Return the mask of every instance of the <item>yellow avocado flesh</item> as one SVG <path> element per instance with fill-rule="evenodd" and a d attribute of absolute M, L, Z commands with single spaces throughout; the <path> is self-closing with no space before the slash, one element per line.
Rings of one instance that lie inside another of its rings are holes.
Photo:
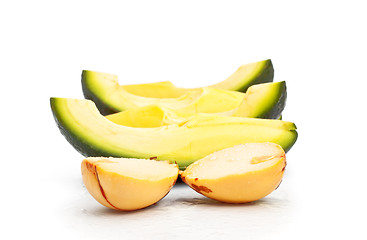
<path fill-rule="evenodd" d="M 219 201 L 231 203 L 244 203 L 258 200 L 268 195 L 278 187 L 282 179 L 286 164 L 285 152 L 279 145 L 272 143 L 248 143 L 221 150 L 211 154 L 195 162 L 189 166 L 182 172 L 181 177 L 183 181 L 196 191 L 208 197 Z"/>
<path fill-rule="evenodd" d="M 156 105 L 148 105 L 148 106 L 131 109 L 121 112 L 104 116 L 109 120 L 117 124 L 130 127 L 141 128 L 153 128 L 171 125 L 175 125 L 180 126 L 184 124 L 198 115 L 196 114 L 190 115 L 182 114 L 178 114 L 176 111 L 165 108 L 165 109 Z M 209 114 L 201 114 L 204 116 L 212 116 Z"/>
<path fill-rule="evenodd" d="M 155 105 L 148 105 L 148 106 L 131 109 L 121 112 L 113 114 L 107 115 L 106 118 L 111 121 L 117 124 L 130 127 L 141 128 L 150 128 L 159 127 L 170 124 L 166 121 L 166 114 L 164 110 L 160 107 Z"/>
<path fill-rule="evenodd" d="M 205 110 L 191 106 L 192 111 L 185 111 L 189 108 L 189 106 L 185 109 L 174 109 L 164 108 L 157 105 L 147 105 L 147 106 L 130 109 L 125 111 L 107 115 L 106 118 L 115 123 L 127 126 L 145 128 L 158 127 L 173 124 L 181 124 L 188 120 L 193 118 L 195 114 L 205 112 Z M 232 110 L 224 112 L 216 112 L 212 114 L 223 116 L 245 117 L 252 118 L 261 117 L 270 112 L 277 103 L 285 104 L 279 101 L 279 96 L 285 92 L 285 82 L 277 82 L 275 83 L 267 83 L 251 86 L 244 95 L 243 99 L 240 105 Z M 211 113 L 215 111 L 215 107 L 218 106 L 218 101 L 213 101 L 211 102 L 207 101 L 204 105 L 213 107 L 213 111 Z M 278 110 L 279 114 L 283 110 Z M 223 107 L 218 109 L 224 109 Z"/>
<path fill-rule="evenodd" d="M 120 88 L 129 93 L 135 95 L 148 98 L 178 98 L 183 95 L 190 91 L 189 89 L 181 88 L 174 86 L 173 82 L 167 81 L 162 82 L 150 83 L 143 84 L 123 85 L 119 85 Z"/>
<path fill-rule="evenodd" d="M 193 162 L 213 152 L 239 144 L 250 142 L 274 142 L 289 150 L 298 138 L 294 123 L 277 120 L 217 116 L 213 115 L 197 114 L 185 123 L 149 128 L 140 128 L 120 125 L 112 122 L 100 114 L 93 102 L 89 100 L 61 98 L 51 98 L 51 107 L 56 121 L 62 133 L 71 144 L 81 153 L 85 156 L 105 156 L 139 158 L 145 158 L 156 157 L 160 160 L 168 160 L 179 164 L 180 168 L 184 168 Z"/>
<path fill-rule="evenodd" d="M 113 209 L 129 211 L 144 208 L 157 202 L 165 196 L 171 189 L 176 182 L 179 170 L 177 165 L 162 161 L 157 161 L 145 159 L 135 159 L 113 158 L 93 157 L 84 159 L 81 166 L 83 181 L 90 194 L 100 203 L 105 206 Z"/>
<path fill-rule="evenodd" d="M 85 97 L 94 101 L 103 115 L 109 114 L 126 110 L 127 109 L 154 104 L 158 104 L 163 107 L 167 107 L 175 109 L 182 108 L 190 104 L 197 99 L 201 97 L 204 88 L 180 88 L 175 86 L 169 81 L 153 83 L 128 85 L 120 85 L 116 75 L 99 72 L 84 70 L 82 74 L 82 86 Z M 270 59 L 258 62 L 252 63 L 241 66 L 238 70 L 225 80 L 217 84 L 211 85 L 209 88 L 220 89 L 231 95 L 240 95 L 237 91 L 245 91 L 249 86 L 260 83 L 269 82 L 273 81 L 273 68 Z M 218 112 L 221 106 L 217 106 L 215 111 Z M 230 103 L 228 99 L 222 102 Z M 222 109 L 220 111 L 226 111 L 228 110 Z"/>

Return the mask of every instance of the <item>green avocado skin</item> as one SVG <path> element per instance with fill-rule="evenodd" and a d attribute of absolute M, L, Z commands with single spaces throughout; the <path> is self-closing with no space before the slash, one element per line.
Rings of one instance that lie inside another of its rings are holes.
<path fill-rule="evenodd" d="M 293 138 L 290 142 L 286 148 L 284 148 L 284 150 L 286 153 L 293 147 L 296 142 L 298 138 L 298 132 L 295 130 L 291 130 L 292 134 L 293 134 Z"/>
<path fill-rule="evenodd" d="M 96 148 L 91 145 L 77 135 L 70 129 L 69 129 L 67 124 L 63 122 L 63 113 L 58 109 L 57 104 L 57 99 L 55 98 L 51 98 L 50 101 L 51 108 L 53 115 L 55 121 L 61 133 L 70 144 L 81 154 L 86 157 L 97 157 L 101 156 L 108 157 L 132 157 L 130 156 L 125 155 L 123 156 L 119 155 L 115 155 L 105 151 L 103 151 L 103 149 Z"/>
<path fill-rule="evenodd" d="M 93 94 L 88 85 L 86 78 L 85 71 L 83 71 L 81 77 L 82 89 L 85 99 L 88 99 L 93 101 L 96 105 L 101 114 L 105 116 L 111 114 L 118 112 L 120 112 L 118 110 L 113 108 L 103 101 L 103 99 L 101 99 Z"/>

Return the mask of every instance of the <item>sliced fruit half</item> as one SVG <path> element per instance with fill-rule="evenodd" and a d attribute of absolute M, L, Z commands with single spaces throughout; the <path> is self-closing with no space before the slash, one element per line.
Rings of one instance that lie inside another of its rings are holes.
<path fill-rule="evenodd" d="M 97 157 L 93 158 L 88 158 L 83 160 L 81 166 L 82 175 L 84 184 L 91 195 L 101 204 L 109 208 L 128 211 L 144 208 L 149 206 L 157 202 L 167 195 L 177 180 L 179 170 L 177 164 L 171 164 L 166 161 L 159 161 L 143 159 L 110 158 Z"/>
<path fill-rule="evenodd" d="M 288 151 L 296 141 L 297 135 L 295 123 L 278 120 L 232 117 L 198 114 L 188 121 L 159 127 L 147 128 L 141 128 L 119 125 L 112 122 L 100 114 L 94 103 L 89 100 L 85 100 L 62 98 L 51 98 L 51 106 L 54 117 L 61 132 L 76 149 L 85 156 L 104 156 L 138 158 L 146 158 L 155 157 L 159 160 L 167 160 L 178 163 L 180 168 L 184 168 L 193 162 L 213 152 L 239 144 L 250 142 L 273 142 L 280 145 Z"/>
<path fill-rule="evenodd" d="M 105 115 L 126 110 L 126 109 L 153 104 L 162 104 L 163 107 L 169 107 L 174 109 L 179 108 L 191 100 L 198 98 L 202 93 L 201 88 L 192 89 L 180 88 L 176 87 L 169 81 L 145 84 L 127 85 L 119 85 L 118 80 L 116 75 L 86 70 L 82 71 L 82 87 L 85 98 L 94 101 L 102 114 Z M 222 82 L 209 86 L 212 88 L 245 92 L 251 85 L 273 81 L 273 67 L 270 59 L 262 61 L 248 64 L 242 66 L 227 79 Z M 216 106 L 212 102 L 211 106 Z"/>
<path fill-rule="evenodd" d="M 255 201 L 266 196 L 276 189 L 281 183 L 286 164 L 285 153 L 280 145 L 272 143 L 248 143 L 221 150 L 211 154 L 199 160 L 188 166 L 186 170 L 181 173 L 181 179 L 196 191 L 210 198 L 220 201 L 230 203 L 243 203 Z"/>

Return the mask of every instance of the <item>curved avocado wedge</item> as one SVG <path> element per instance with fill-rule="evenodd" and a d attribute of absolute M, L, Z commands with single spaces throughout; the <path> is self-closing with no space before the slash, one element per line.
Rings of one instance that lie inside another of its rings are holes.
<path fill-rule="evenodd" d="M 126 110 L 130 108 L 161 103 L 164 107 L 166 103 L 175 109 L 176 103 L 178 107 L 189 98 L 194 98 L 200 95 L 200 88 L 189 89 L 176 87 L 169 81 L 153 83 L 130 85 L 119 85 L 118 80 L 116 75 L 86 70 L 82 71 L 82 87 L 85 98 L 94 101 L 102 114 L 105 115 Z M 242 65 L 238 70 L 225 80 L 219 83 L 209 86 L 212 88 L 227 90 L 246 92 L 247 88 L 255 84 L 264 83 L 273 81 L 274 70 L 270 59 L 263 61 Z"/>
<path fill-rule="evenodd" d="M 286 81 L 281 81 L 283 82 L 266 83 L 254 85 L 249 88 L 246 92 L 245 96 L 241 104 L 237 109 L 232 115 L 238 117 L 251 117 L 269 119 L 281 119 L 281 114 L 285 107 L 287 95 L 286 86 Z"/>
<path fill-rule="evenodd" d="M 137 128 L 119 125 L 110 121 L 105 117 L 101 115 L 93 102 L 89 100 L 83 100 L 63 98 L 50 98 L 52 112 L 61 132 L 69 142 L 84 156 L 98 156 L 136 158 L 156 158 L 160 160 L 167 160 L 178 163 L 181 169 L 213 152 L 239 144 L 250 142 L 273 142 L 282 146 L 285 150 L 289 150 L 296 141 L 297 137 L 296 127 L 294 123 L 284 121 L 234 117 L 226 117 L 211 115 L 199 114 L 182 124 L 174 124 L 151 128 Z"/>
<path fill-rule="evenodd" d="M 133 89 L 131 85 L 123 86 L 118 85 L 111 87 L 117 89 L 114 91 L 105 91 L 103 97 L 99 98 L 93 97 L 95 95 L 89 95 L 85 94 L 85 97 L 94 101 L 102 114 L 105 115 L 117 112 L 121 112 L 129 109 L 141 107 L 153 104 L 159 105 L 166 108 L 177 109 L 188 114 L 193 114 L 197 112 L 207 113 L 211 113 L 229 111 L 238 107 L 243 100 L 244 94 L 240 92 L 219 89 L 209 88 L 208 87 L 182 91 L 178 89 L 168 82 L 161 82 L 157 83 L 135 85 Z M 99 92 L 102 93 L 103 87 L 99 85 L 95 87 L 99 89 Z M 143 90 L 140 92 L 136 89 Z M 111 84 L 105 84 L 104 86 Z"/>
<path fill-rule="evenodd" d="M 262 61 L 246 64 L 239 67 L 236 72 L 235 72 L 225 80 L 216 84 L 210 86 L 210 87 L 235 91 L 246 92 L 249 87 L 256 84 L 271 82 L 273 81 L 274 73 L 274 69 L 271 60 L 267 59 Z"/>

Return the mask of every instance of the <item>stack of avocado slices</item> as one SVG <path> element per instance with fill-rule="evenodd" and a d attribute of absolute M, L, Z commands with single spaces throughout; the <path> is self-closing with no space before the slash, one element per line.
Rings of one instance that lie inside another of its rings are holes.
<path fill-rule="evenodd" d="M 84 156 L 108 157 L 143 158 L 153 158 L 159 160 L 166 160 L 177 163 L 180 169 L 184 169 L 192 163 L 214 152 L 240 144 L 254 142 L 272 142 L 280 145 L 287 151 L 293 146 L 297 138 L 296 127 L 294 123 L 281 120 L 281 115 L 286 103 L 286 82 L 273 82 L 274 71 L 271 59 L 243 65 L 224 81 L 206 87 L 189 89 L 176 87 L 170 82 L 163 82 L 129 85 L 120 85 L 116 75 L 86 70 L 82 71 L 82 87 L 85 99 L 57 98 L 51 97 L 50 102 L 54 118 L 61 132 L 72 146 Z"/>

